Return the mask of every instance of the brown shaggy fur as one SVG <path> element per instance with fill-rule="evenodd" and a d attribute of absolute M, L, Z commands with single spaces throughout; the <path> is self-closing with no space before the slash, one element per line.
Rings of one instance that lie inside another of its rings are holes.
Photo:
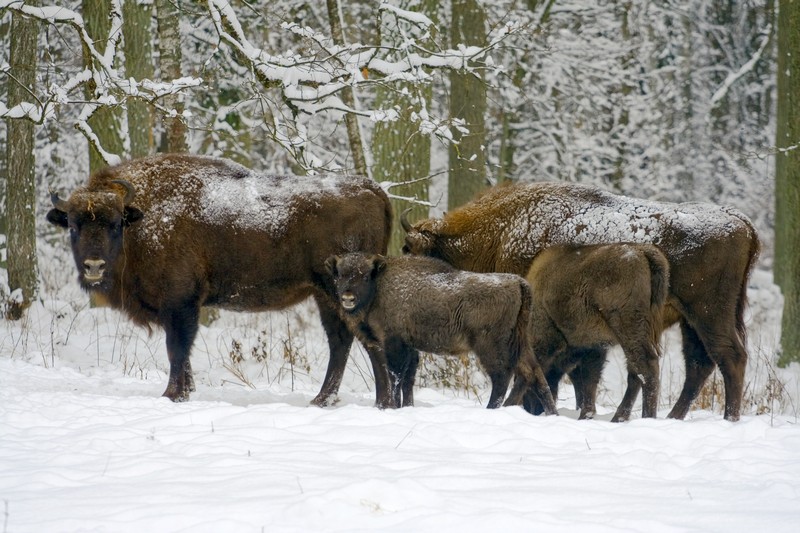
<path fill-rule="evenodd" d="M 669 266 L 666 258 L 654 245 L 632 244 L 613 244 L 588 246 L 556 246 L 545 249 L 536 257 L 527 278 L 533 289 L 533 326 L 534 351 L 543 368 L 554 397 L 563 373 L 574 373 L 581 364 L 580 354 L 593 355 L 593 348 L 621 345 L 627 359 L 628 389 L 612 421 L 623 421 L 629 418 L 634 401 L 640 389 L 644 389 L 642 411 L 643 417 L 656 417 L 659 383 L 659 341 L 663 320 L 663 310 L 668 296 Z M 595 414 L 596 380 L 576 382 L 583 387 L 577 395 L 580 402 L 580 418 L 591 418 Z"/>
<path fill-rule="evenodd" d="M 281 309 L 313 296 L 317 302 L 330 347 L 330 362 L 321 390 L 312 403 L 323 405 L 332 402 L 338 390 L 353 337 L 337 314 L 334 291 L 323 261 L 332 254 L 360 251 L 385 254 L 390 231 L 391 208 L 386 194 L 372 180 L 356 177 L 295 177 L 259 175 L 231 161 L 183 154 L 147 157 L 102 170 L 90 177 L 86 186 L 75 191 L 67 201 L 52 195 L 56 208 L 48 212 L 48 221 L 69 229 L 80 282 L 85 290 L 102 294 L 114 308 L 123 310 L 134 322 L 149 327 L 155 325 L 165 328 L 170 367 L 169 383 L 164 395 L 175 401 L 187 399 L 193 385 L 189 355 L 197 330 L 200 306 L 213 306 L 240 311 Z M 387 371 L 384 355 L 370 353 L 376 374 Z M 376 390 L 377 406 L 391 405 L 389 388 Z M 122 202 L 127 184 L 136 195 Z"/>
<path fill-rule="evenodd" d="M 740 417 L 747 357 L 743 316 L 746 303 L 747 281 L 760 249 L 757 233 L 745 215 L 731 208 L 692 203 L 678 204 L 653 202 L 613 194 L 594 187 L 564 183 L 532 183 L 491 189 L 474 201 L 448 214 L 442 219 L 430 219 L 415 223 L 407 235 L 404 251 L 441 258 L 458 268 L 482 272 L 507 272 L 526 275 L 536 255 L 543 249 L 555 244 L 597 244 L 619 242 L 652 243 L 659 247 L 669 261 L 671 280 L 665 323 L 681 322 L 686 378 L 683 389 L 669 417 L 683 419 L 707 378 L 717 365 L 722 374 L 726 390 L 725 419 L 736 420 Z"/>

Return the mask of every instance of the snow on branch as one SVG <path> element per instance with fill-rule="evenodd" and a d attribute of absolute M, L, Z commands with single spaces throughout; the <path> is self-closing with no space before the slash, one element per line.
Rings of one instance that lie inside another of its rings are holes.
<path fill-rule="evenodd" d="M 89 36 L 83 18 L 79 13 L 61 6 L 32 6 L 21 0 L 0 0 L 0 12 L 7 10 L 23 16 L 39 20 L 44 24 L 69 26 L 75 31 L 80 41 L 85 65 L 84 69 L 74 74 L 61 84 L 53 84 L 46 88 L 42 97 L 31 93 L 32 102 L 23 102 L 9 109 L 4 101 L 0 101 L 0 118 L 27 119 L 39 124 L 55 116 L 58 106 L 69 105 L 79 105 L 84 106 L 75 125 L 98 150 L 109 164 L 118 159 L 119 155 L 107 153 L 101 146 L 88 124 L 88 119 L 98 108 L 116 106 L 129 97 L 142 99 L 166 113 L 170 112 L 158 104 L 158 98 L 200 85 L 202 79 L 186 77 L 166 82 L 159 82 L 147 79 L 138 80 L 123 76 L 114 65 L 119 62 L 118 45 L 122 35 L 123 16 L 122 11 L 122 0 L 111 0 L 110 27 L 108 38 L 96 40 L 105 43 L 105 50 L 101 53 L 95 46 L 96 41 Z M 91 100 L 88 104 L 83 96 L 70 97 L 85 86 L 92 92 Z"/>
<path fill-rule="evenodd" d="M 206 0 L 207 9 L 221 45 L 226 45 L 235 61 L 247 69 L 264 90 L 278 90 L 280 98 L 271 98 L 257 90 L 259 98 L 272 118 L 268 125 L 272 138 L 288 149 L 300 164 L 308 168 L 303 159 L 307 156 L 305 132 L 300 123 L 303 118 L 323 113 L 354 114 L 376 121 L 393 121 L 399 116 L 395 109 L 356 109 L 342 102 L 341 93 L 344 89 L 404 84 L 418 87 L 431 83 L 430 71 L 441 69 L 455 69 L 479 73 L 480 69 L 496 68 L 489 54 L 498 48 L 509 36 L 523 31 L 521 24 L 509 23 L 493 31 L 486 46 L 470 46 L 458 45 L 449 49 L 431 49 L 431 32 L 435 23 L 423 14 L 402 9 L 384 2 L 378 7 L 379 33 L 376 44 L 357 43 L 338 46 L 327 33 L 294 23 L 284 22 L 279 27 L 304 41 L 303 53 L 271 54 L 252 42 L 228 0 Z M 437 124 L 428 119 L 424 102 L 420 101 L 417 115 L 420 131 L 425 134 L 433 133 L 449 139 L 449 125 Z M 379 31 L 384 24 L 394 25 L 401 37 L 394 42 L 383 42 Z"/>
<path fill-rule="evenodd" d="M 761 58 L 761 56 L 771 40 L 773 32 L 771 23 L 764 31 L 765 36 L 759 48 L 752 57 L 735 72 L 730 73 L 712 96 L 709 103 L 709 112 L 726 96 L 731 86 L 748 73 L 751 72 Z"/>
<path fill-rule="evenodd" d="M 312 45 L 312 51 L 305 54 L 272 55 L 256 46 L 247 38 L 234 10 L 227 0 L 207 0 L 208 9 L 220 40 L 236 51 L 236 59 L 247 66 L 266 88 L 280 88 L 286 100 L 300 112 L 311 114 L 330 109 L 368 115 L 372 112 L 345 108 L 336 95 L 345 87 L 368 85 L 398 80 L 408 82 L 427 83 L 430 77 L 420 71 L 420 67 L 476 70 L 483 66 L 479 63 L 506 38 L 520 29 L 515 24 L 508 24 L 492 35 L 488 45 L 481 47 L 460 45 L 455 48 L 437 52 L 426 49 L 412 40 L 402 45 L 414 51 L 402 54 L 401 60 L 389 57 L 401 51 L 399 47 L 356 44 L 338 47 L 328 36 L 309 28 L 293 23 L 282 23 L 282 28 L 308 40 Z M 390 13 L 403 20 L 427 27 L 433 24 L 428 18 L 418 13 L 402 10 L 384 3 L 379 9 Z M 363 75 L 364 71 L 380 74 L 384 78 L 377 80 Z"/>

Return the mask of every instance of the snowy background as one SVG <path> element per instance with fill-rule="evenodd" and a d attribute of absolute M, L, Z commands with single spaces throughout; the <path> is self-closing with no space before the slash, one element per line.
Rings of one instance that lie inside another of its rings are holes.
<path fill-rule="evenodd" d="M 337 406 L 323 409 L 307 405 L 318 391 L 327 362 L 327 346 L 313 306 L 307 303 L 282 312 L 255 314 L 224 313 L 208 327 L 201 327 L 192 359 L 199 387 L 188 403 L 175 404 L 159 397 L 166 385 L 167 358 L 162 331 L 149 336 L 113 309 L 91 308 L 76 284 L 65 241 L 41 245 L 45 294 L 21 322 L 0 321 L 0 499 L 3 533 L 166 531 L 204 532 L 319 531 L 487 531 L 491 530 L 701 532 L 795 531 L 800 518 L 799 368 L 779 369 L 772 364 L 779 332 L 781 298 L 767 271 L 756 271 L 751 281 L 748 318 L 750 355 L 744 415 L 737 424 L 722 420 L 722 383 L 717 373 L 685 421 L 664 420 L 683 383 L 679 332 L 666 332 L 659 419 L 616 424 L 608 422 L 623 392 L 622 354 L 615 350 L 605 371 L 596 420 L 578 422 L 571 387 L 562 386 L 558 417 L 533 417 L 518 407 L 487 411 L 488 385 L 474 366 L 464 367 L 459 389 L 438 386 L 429 360 L 416 393 L 417 406 L 399 410 L 376 410 L 368 356 L 355 344 Z"/>
<path fill-rule="evenodd" d="M 489 85 L 486 150 L 488 178 L 553 179 L 590 183 L 638 197 L 672 201 L 698 200 L 737 206 L 754 220 L 765 248 L 749 285 L 748 362 L 743 418 L 735 424 L 722 420 L 722 379 L 715 372 L 685 421 L 665 420 L 684 382 L 679 334 L 673 329 L 665 333 L 659 418 L 616 425 L 608 422 L 622 395 L 625 374 L 620 351 L 613 351 L 600 390 L 597 420 L 578 422 L 570 386 L 562 386 L 558 417 L 533 417 L 516 407 L 487 411 L 488 386 L 480 371 L 458 359 L 427 359 L 418 377 L 415 408 L 377 411 L 367 354 L 354 344 L 337 406 L 324 409 L 307 406 L 320 387 L 327 363 L 327 346 L 313 307 L 306 304 L 273 314 L 222 314 L 199 333 L 192 357 L 198 388 L 188 403 L 174 404 L 162 398 L 168 366 L 163 334 L 134 327 L 117 311 L 92 307 L 77 285 L 67 235 L 44 223 L 48 187 L 67 193 L 87 178 L 87 141 L 73 129 L 86 109 L 81 90 L 37 130 L 37 229 L 40 276 L 39 296 L 22 321 L 0 323 L 0 533 L 92 532 L 495 531 L 795 532 L 800 522 L 800 366 L 776 368 L 782 299 L 772 280 L 774 205 L 774 3 L 707 1 L 556 2 L 543 26 L 545 1 L 532 13 L 520 1 L 484 2 L 492 31 L 515 19 L 532 29 L 512 37 L 481 70 Z M 279 89 L 264 87 L 219 36 L 206 11 L 193 5 L 182 14 L 184 69 L 203 78 L 184 87 L 191 152 L 229 157 L 265 172 L 352 168 L 340 114 L 320 112 L 292 117 L 282 98 L 296 88 L 290 79 Z M 327 33 L 324 2 L 269 0 L 230 3 L 213 0 L 207 6 L 236 6 L 245 36 L 276 59 L 338 56 L 284 20 Z M 51 25 L 41 36 L 40 89 L 65 87 L 84 73 L 80 43 L 73 31 Z M 375 16 L 375 2 L 344 2 L 351 39 L 372 45 L 378 20 L 391 40 L 392 18 Z M 447 71 L 433 71 L 427 125 L 448 131 Z M 356 78 L 365 117 L 361 122 L 368 148 L 377 118 L 378 82 Z M 431 141 L 431 175 L 447 169 L 447 147 L 436 134 Z M 431 184 L 432 215 L 445 210 L 442 173 Z M 438 3 L 445 35 L 449 2 Z M 0 267 L 0 294 L 9 294 L 5 271 Z M 128 78 L 121 69 L 116 89 L 124 94 Z M 7 64 L 10 47 L 0 45 L 0 66 Z M 53 2 L 79 11 L 80 1 Z M 5 260 L 5 237 L 0 234 L 0 264 Z M 297 138 L 302 158 L 285 141 Z M 5 123 L 0 121 L 0 147 L 5 141 Z M 501 150 L 512 146 L 510 166 Z"/>

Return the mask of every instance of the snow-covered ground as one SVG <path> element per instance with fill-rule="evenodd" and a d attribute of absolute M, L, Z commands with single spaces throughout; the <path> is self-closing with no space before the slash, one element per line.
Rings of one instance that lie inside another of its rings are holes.
<path fill-rule="evenodd" d="M 779 369 L 774 366 L 781 301 L 768 272 L 756 272 L 751 282 L 750 349 L 745 414 L 739 423 L 722 420 L 719 390 L 704 393 L 702 409 L 692 411 L 684 422 L 664 419 L 682 385 L 680 343 L 675 330 L 665 334 L 660 419 L 613 424 L 608 421 L 622 394 L 623 373 L 620 354 L 615 350 L 605 373 L 598 420 L 578 422 L 570 387 L 562 387 L 559 417 L 533 417 L 519 408 L 483 409 L 489 390 L 479 374 L 465 377 L 471 392 L 430 386 L 431 378 L 418 388 L 415 408 L 381 411 L 372 407 L 374 396 L 367 357 L 358 345 L 353 349 L 338 406 L 324 409 L 307 406 L 320 387 L 327 360 L 327 347 L 312 309 L 306 305 L 272 314 L 224 314 L 201 330 L 192 359 L 199 387 L 188 403 L 174 404 L 159 397 L 165 386 L 167 361 L 162 332 L 149 336 L 112 309 L 90 309 L 68 269 L 45 275 L 44 296 L 19 323 L 0 321 L 0 519 L 3 533 L 79 532 L 133 532 L 486 531 L 796 532 L 800 519 L 799 368 Z"/>

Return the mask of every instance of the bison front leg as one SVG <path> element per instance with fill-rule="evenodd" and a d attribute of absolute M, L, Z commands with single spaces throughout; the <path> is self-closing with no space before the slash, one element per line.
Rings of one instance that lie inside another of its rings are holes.
<path fill-rule="evenodd" d="M 330 352 L 329 365 L 320 391 L 311 403 L 321 407 L 332 405 L 335 401 L 341 383 L 350 349 L 354 336 L 345 323 L 324 296 L 316 296 L 322 323 L 327 335 Z M 364 342 L 365 346 L 372 362 L 376 385 L 376 406 L 380 408 L 387 408 L 394 407 L 386 355 L 383 350 L 377 342 Z"/>
<path fill-rule="evenodd" d="M 195 389 L 191 366 L 189 359 L 191 348 L 198 330 L 199 308 L 193 304 L 163 313 L 163 323 L 166 334 L 166 342 L 170 368 L 168 384 L 163 396 L 175 402 L 185 401 L 189 399 L 190 392 Z"/>
<path fill-rule="evenodd" d="M 338 392 L 344 373 L 349 353 L 354 337 L 332 306 L 322 296 L 315 296 L 318 307 L 322 325 L 326 333 L 329 347 L 329 360 L 327 369 L 320 392 L 311 402 L 314 405 L 321 407 L 332 405 L 336 402 Z"/>
<path fill-rule="evenodd" d="M 376 342 L 370 342 L 368 341 L 363 343 L 369 355 L 373 368 L 376 391 L 376 399 L 375 406 L 381 409 L 392 408 L 397 407 L 394 396 L 392 392 L 392 382 L 389 371 L 386 353 L 382 346 Z"/>
<path fill-rule="evenodd" d="M 398 338 L 391 338 L 386 340 L 385 349 L 390 379 L 392 384 L 392 395 L 396 407 L 402 407 L 413 406 L 413 390 L 419 359 L 419 352 Z"/>

